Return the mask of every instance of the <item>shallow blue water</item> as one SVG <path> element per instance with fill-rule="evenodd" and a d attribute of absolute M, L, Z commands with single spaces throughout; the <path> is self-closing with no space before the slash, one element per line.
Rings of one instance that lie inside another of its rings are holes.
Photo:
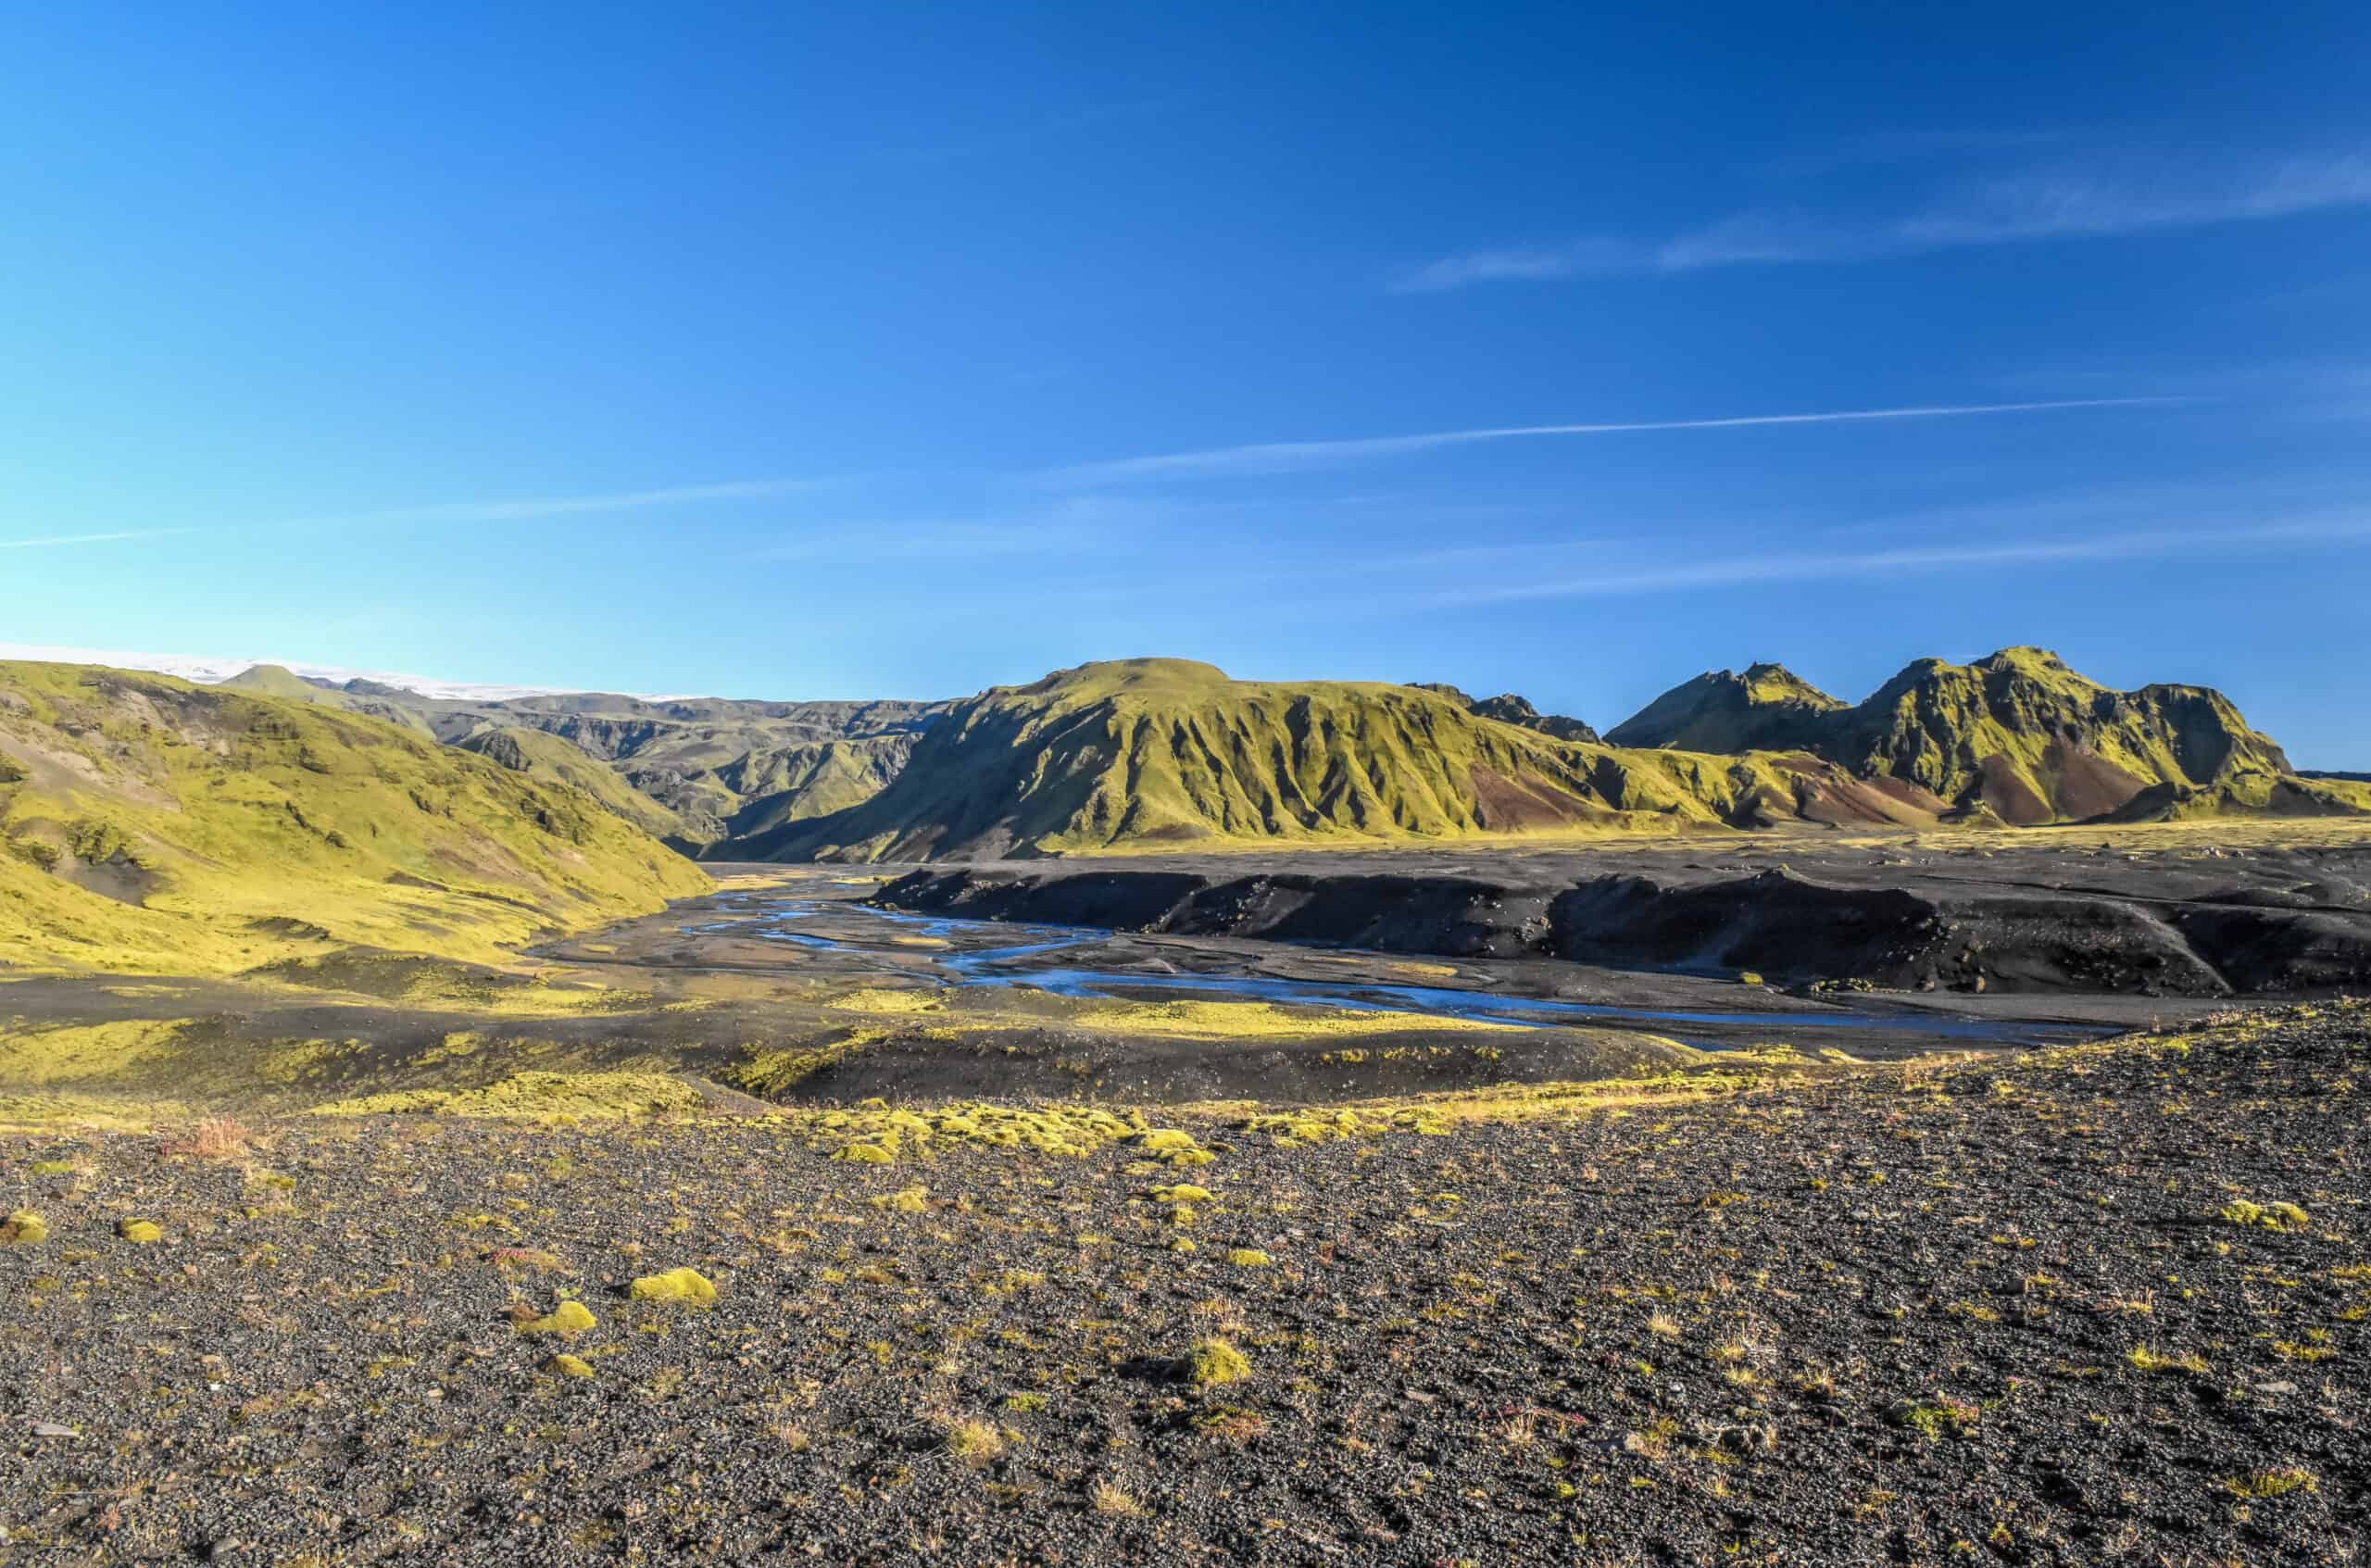
<path fill-rule="evenodd" d="M 739 930 L 761 938 L 821 949 L 866 951 L 871 944 L 783 930 L 782 926 L 822 914 L 867 919 L 958 945 L 989 935 L 1008 939 L 996 945 L 933 950 L 926 955 L 947 985 L 1033 988 L 1065 997 L 1092 997 L 1147 992 L 1171 992 L 1367 1011 L 1393 1010 L 1531 1028 L 1552 1028 L 1586 1021 L 1678 1026 L 1704 1025 L 1780 1032 L 1792 1028 L 1880 1031 L 1969 1045 L 2024 1046 L 2087 1038 L 2112 1032 L 2092 1026 L 1957 1018 L 1922 1011 L 1878 1012 L 1842 1008 L 1741 1011 L 1659 1010 L 1510 996 L 1454 987 L 1293 979 L 1238 973 L 1169 973 L 1062 967 L 1010 970 L 1012 962 L 1091 944 L 1115 935 L 1104 929 L 1013 925 L 837 903 L 823 907 L 785 901 L 747 916 L 684 928 L 688 934 Z M 1719 1041 L 1688 1040 L 1717 1048 Z"/>

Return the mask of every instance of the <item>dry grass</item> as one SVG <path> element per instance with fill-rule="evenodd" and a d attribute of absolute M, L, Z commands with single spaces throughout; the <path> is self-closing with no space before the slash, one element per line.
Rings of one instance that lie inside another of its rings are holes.
<path fill-rule="evenodd" d="M 160 1151 L 169 1156 L 213 1160 L 240 1159 L 250 1152 L 256 1138 L 251 1131 L 234 1116 L 222 1115 L 206 1119 L 183 1136 L 160 1140 Z"/>

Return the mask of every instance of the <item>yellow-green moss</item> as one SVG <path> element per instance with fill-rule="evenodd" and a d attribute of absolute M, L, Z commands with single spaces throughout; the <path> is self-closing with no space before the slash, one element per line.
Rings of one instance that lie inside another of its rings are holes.
<path fill-rule="evenodd" d="M 118 1232 L 120 1237 L 127 1242 L 139 1245 L 155 1244 L 162 1239 L 161 1228 L 154 1223 L 143 1220 L 126 1220 L 119 1223 Z"/>
<path fill-rule="evenodd" d="M 48 1236 L 48 1226 L 40 1215 L 21 1210 L 8 1214 L 5 1222 L 0 1222 L 0 1245 L 35 1245 L 44 1242 Z"/>
<path fill-rule="evenodd" d="M 2318 1490 L 2318 1479 L 2311 1473 L 2297 1467 L 2277 1467 L 2224 1478 L 2221 1484 L 2225 1489 L 2242 1499 L 2259 1500 L 2280 1497 L 2298 1491 L 2312 1493 Z"/>
<path fill-rule="evenodd" d="M 1215 1159 L 1214 1155 L 1203 1148 L 1192 1135 L 1177 1129 L 1148 1129 L 1136 1134 L 1131 1141 L 1137 1151 L 1173 1165 L 1184 1166 L 1210 1163 Z"/>
<path fill-rule="evenodd" d="M 522 1332 L 533 1335 L 549 1335 L 571 1340 L 597 1326 L 596 1317 L 580 1301 L 572 1298 L 560 1300 L 550 1313 L 521 1324 Z"/>
<path fill-rule="evenodd" d="M 2311 1220 L 2308 1212 L 2295 1203 L 2284 1201 L 2264 1204 L 2239 1198 L 2217 1210 L 2217 1217 L 2227 1223 L 2247 1227 L 2258 1227 L 2279 1232 L 2302 1231 L 2310 1228 Z"/>
<path fill-rule="evenodd" d="M 594 1369 L 587 1361 L 574 1355 L 563 1353 L 555 1355 L 545 1363 L 546 1370 L 556 1375 L 575 1379 L 590 1379 L 594 1374 Z"/>
<path fill-rule="evenodd" d="M 698 1110 L 708 1102 L 696 1086 L 665 1073 L 621 1071 L 575 1073 L 531 1072 L 518 1073 L 481 1088 L 458 1090 L 424 1089 L 390 1092 L 336 1101 L 314 1108 L 312 1114 L 341 1117 L 408 1114 L 533 1121 L 630 1121 Z"/>
<path fill-rule="evenodd" d="M 907 1213 L 923 1213 L 928 1208 L 928 1190 L 922 1186 L 913 1186 L 892 1194 L 876 1196 L 868 1200 L 872 1206 L 889 1211 Z"/>
<path fill-rule="evenodd" d="M 703 1307 L 714 1305 L 718 1294 L 713 1284 L 698 1272 L 689 1267 L 679 1267 L 657 1274 L 636 1278 L 631 1284 L 629 1293 L 632 1298 L 640 1301 L 676 1301 Z"/>
<path fill-rule="evenodd" d="M 1223 1338 L 1213 1336 L 1198 1340 L 1190 1349 L 1186 1361 L 1186 1377 L 1196 1387 L 1204 1388 L 1238 1382 L 1250 1377 L 1252 1368 L 1248 1358 Z"/>
<path fill-rule="evenodd" d="M 1263 1268 L 1271 1266 L 1273 1260 L 1264 1250 L 1247 1248 L 1239 1248 L 1229 1251 L 1229 1261 L 1237 1267 L 1253 1268 Z"/>

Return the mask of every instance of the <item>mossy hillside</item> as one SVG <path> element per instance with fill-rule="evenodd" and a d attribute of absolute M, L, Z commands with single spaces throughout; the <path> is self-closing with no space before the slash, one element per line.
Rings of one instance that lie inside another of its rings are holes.
<path fill-rule="evenodd" d="M 708 698 L 646 698 L 608 693 L 552 693 L 497 699 L 433 697 L 363 679 L 334 685 L 308 681 L 277 666 L 257 666 L 223 684 L 227 687 L 384 718 L 450 744 L 489 752 L 509 767 L 563 777 L 646 830 L 688 851 L 734 859 L 729 840 L 801 818 L 844 809 L 878 791 L 902 766 L 917 736 L 945 705 L 898 701 L 776 702 Z M 518 735 L 546 735 L 552 746 L 537 746 Z M 616 787 L 587 779 L 587 769 Z"/>
<path fill-rule="evenodd" d="M 634 789 L 615 770 L 596 760 L 569 742 L 542 731 L 516 726 L 497 726 L 476 732 L 454 743 L 458 748 L 483 757 L 510 771 L 577 789 L 656 838 L 682 838 L 686 825 L 679 815 L 656 799 Z"/>
<path fill-rule="evenodd" d="M 770 858 L 865 859 L 1019 855 L 1274 842 L 1378 844 L 1511 834 L 1662 831 L 1734 825 L 1794 814 L 1819 763 L 1635 751 L 1570 742 L 1479 716 L 1435 691 L 1377 683 L 1235 682 L 1212 667 L 1179 660 L 1148 659 L 1084 666 L 1025 686 L 997 688 L 960 705 L 923 738 L 895 784 L 860 807 L 755 839 L 744 847 Z"/>
<path fill-rule="evenodd" d="M 1849 706 L 1775 663 L 1756 663 L 1740 674 L 1727 670 L 1705 672 L 1667 691 L 1641 711 L 1607 733 L 1605 739 L 1617 746 L 1728 754 L 1755 750 L 1790 750 L 1803 747 L 1821 718 Z"/>
<path fill-rule="evenodd" d="M 256 665 L 219 684 L 220 687 L 252 696 L 313 703 L 345 711 L 378 718 L 426 735 L 433 732 L 422 714 L 400 699 L 404 695 L 386 688 L 383 694 L 353 690 L 369 683 L 351 683 L 345 688 L 307 680 L 280 665 Z"/>
<path fill-rule="evenodd" d="M 433 699 L 395 693 L 441 739 L 459 745 L 504 730 L 549 735 L 673 819 L 664 836 L 691 851 L 736 859 L 731 841 L 793 820 L 846 809 L 880 790 L 904 764 L 917 738 L 946 705 L 910 702 L 772 702 L 721 699 L 651 699 L 596 693 L 532 696 L 490 702 Z"/>
<path fill-rule="evenodd" d="M 495 962 L 524 940 L 646 912 L 709 885 L 698 870 L 574 789 L 534 781 L 394 725 L 322 704 L 258 697 L 155 675 L 69 665 L 0 662 L 0 749 L 14 781 L 0 784 L 0 962 L 35 969 L 196 973 L 232 971 L 344 943 Z"/>
<path fill-rule="evenodd" d="M 2251 728 L 2228 698 L 2208 688 L 2164 684 L 2119 693 L 2080 675 L 2046 649 L 2013 646 L 1965 666 L 1931 659 L 1914 661 L 1862 703 L 1847 707 L 1774 664 L 1708 674 L 1673 689 L 1610 734 L 1629 745 L 1800 750 L 1841 765 L 1860 776 L 1896 780 L 1963 814 L 2021 825 L 2126 815 L 2345 814 L 2363 809 L 2356 794 L 2297 777 L 2277 743 Z"/>
<path fill-rule="evenodd" d="M 2277 745 L 2249 727 L 2229 699 L 2207 688 L 2162 684 L 2119 693 L 2078 674 L 2047 650 L 2020 646 L 1963 667 L 1931 659 L 1913 664 L 1849 714 L 1838 716 L 1829 755 L 1857 769 L 1908 780 L 1957 805 L 1985 805 L 2013 823 L 2095 816 L 2114 810 L 2151 785 L 2264 787 L 2293 771 Z"/>

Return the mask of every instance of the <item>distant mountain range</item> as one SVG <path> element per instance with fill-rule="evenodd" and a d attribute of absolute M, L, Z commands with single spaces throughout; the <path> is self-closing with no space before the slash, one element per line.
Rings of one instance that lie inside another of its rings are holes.
<path fill-rule="evenodd" d="M 2117 692 L 2081 676 L 2047 650 L 2017 646 L 1966 665 L 1921 659 L 1856 705 L 1830 696 L 1775 663 L 1685 681 L 1603 735 L 1578 719 L 1543 714 L 1513 693 L 1480 700 L 1445 684 L 1236 682 L 1210 665 L 1163 659 L 1094 663 L 958 701 L 782 703 L 553 693 L 498 698 L 433 697 L 367 679 L 335 682 L 257 666 L 224 684 L 380 718 L 540 779 L 571 785 L 692 856 L 721 859 L 911 859 L 1261 844 L 1392 844 L 1483 835 L 1767 828 L 1788 823 L 2028 825 L 2229 814 L 2327 815 L 2371 812 L 2371 789 L 2356 779 L 2303 775 L 2217 691 L 2177 684 Z"/>

